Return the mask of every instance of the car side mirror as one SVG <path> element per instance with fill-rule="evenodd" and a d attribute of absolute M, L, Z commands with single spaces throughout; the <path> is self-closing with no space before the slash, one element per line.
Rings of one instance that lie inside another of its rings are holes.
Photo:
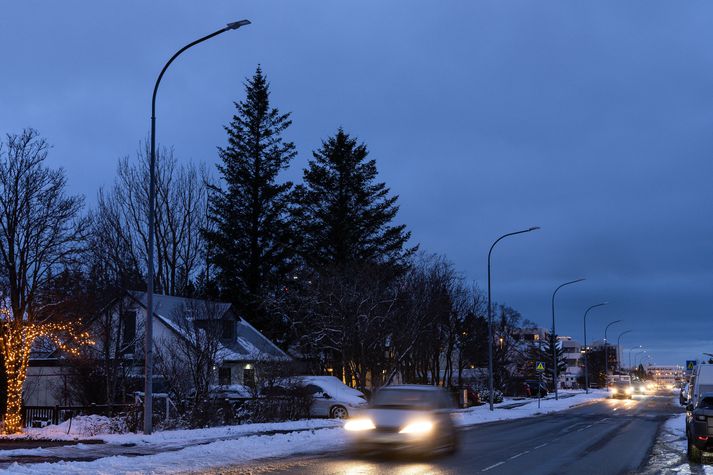
<path fill-rule="evenodd" d="M 324 392 L 323 391 L 322 396 L 325 399 L 332 399 L 332 398 L 328 393 Z"/>

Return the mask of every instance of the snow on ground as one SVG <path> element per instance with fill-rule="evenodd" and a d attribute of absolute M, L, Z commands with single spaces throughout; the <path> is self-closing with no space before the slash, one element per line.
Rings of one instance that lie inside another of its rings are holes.
<path fill-rule="evenodd" d="M 152 473 L 158 474 L 195 471 L 224 466 L 260 459 L 319 452 L 337 451 L 343 448 L 348 440 L 338 420 L 305 420 L 292 422 L 268 424 L 259 424 L 192 430 L 165 431 L 146 436 L 139 434 L 111 434 L 98 436 L 108 444 L 94 445 L 79 444 L 75 446 L 43 449 L 24 449 L 23 455 L 58 456 L 72 452 L 76 458 L 78 450 L 88 455 L 94 451 L 100 451 L 108 455 L 90 462 L 61 462 L 11 465 L 5 472 L 15 474 L 54 474 L 58 473 L 89 474 L 119 474 Z M 462 426 L 494 421 L 526 417 L 565 410 L 571 407 L 606 397 L 607 391 L 593 391 L 589 394 L 571 391 L 562 391 L 560 401 L 550 398 L 541 400 L 541 408 L 537 408 L 537 399 L 503 402 L 498 406 L 512 406 L 514 402 L 523 405 L 506 409 L 501 407 L 492 412 L 485 405 L 456 412 L 457 423 Z M 161 452 L 142 456 L 112 455 L 121 452 L 121 444 L 140 444 L 144 448 L 160 448 Z M 59 426 L 34 431 L 34 435 L 47 437 L 55 433 L 60 437 L 71 438 Z M 302 432 L 276 433 L 261 436 L 254 433 L 264 431 L 297 431 Z M 13 451 L 0 451 L 0 457 L 11 456 Z"/>
<path fill-rule="evenodd" d="M 53 425 L 42 428 L 28 428 L 25 433 L 12 436 L 3 436 L 10 438 L 21 438 L 63 440 L 72 441 L 89 438 L 103 441 L 109 444 L 161 444 L 180 441 L 199 442 L 212 439 L 227 438 L 257 433 L 277 431 L 289 431 L 338 427 L 342 425 L 340 421 L 323 419 L 311 419 L 274 423 L 261 423 L 193 429 L 158 431 L 150 435 L 133 433 L 113 434 L 108 432 L 109 419 L 103 416 L 80 416 L 73 419 L 71 425 L 68 420 L 58 425 Z M 0 451 L 0 456 L 5 455 L 5 451 Z"/>
<path fill-rule="evenodd" d="M 74 474 L 78 475 L 131 474 L 145 473 L 160 474 L 195 471 L 265 458 L 284 456 L 288 454 L 322 452 L 334 450 L 343 446 L 346 440 L 343 430 L 333 428 L 305 432 L 264 436 L 250 436 L 239 439 L 219 441 L 201 445 L 188 447 L 176 452 L 169 452 L 140 457 L 112 456 L 89 462 L 66 462 L 31 464 L 13 464 L 3 473 L 18 474 Z"/>
<path fill-rule="evenodd" d="M 520 418 L 550 413 L 565 410 L 577 405 L 608 397 L 608 392 L 604 390 L 591 390 L 589 394 L 583 393 L 580 391 L 568 391 L 564 390 L 559 393 L 561 399 L 555 400 L 553 396 L 541 400 L 540 408 L 538 408 L 537 399 L 528 399 L 524 405 L 505 410 L 501 410 L 489 411 L 487 405 L 467 409 L 456 413 L 456 420 L 459 425 L 465 426 L 487 422 Z M 507 405 L 513 401 L 505 401 L 501 405 Z"/>

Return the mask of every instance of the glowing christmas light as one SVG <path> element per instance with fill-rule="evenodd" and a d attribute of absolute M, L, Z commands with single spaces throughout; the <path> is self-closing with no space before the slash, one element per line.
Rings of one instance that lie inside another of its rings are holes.
<path fill-rule="evenodd" d="M 79 346 L 95 344 L 90 337 L 89 333 L 77 331 L 75 325 L 71 323 L 57 323 L 53 322 L 35 323 L 25 318 L 15 318 L 10 310 L 5 307 L 0 307 L 0 350 L 4 357 L 4 364 L 7 377 L 7 402 L 3 430 L 6 435 L 22 432 L 22 391 L 33 343 L 40 337 L 48 338 L 60 350 L 74 356 L 79 355 Z"/>

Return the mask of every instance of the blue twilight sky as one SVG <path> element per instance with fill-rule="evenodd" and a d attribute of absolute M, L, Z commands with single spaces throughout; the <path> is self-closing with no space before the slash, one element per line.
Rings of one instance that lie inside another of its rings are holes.
<path fill-rule="evenodd" d="M 582 313 L 588 305 L 607 299 L 611 305 L 591 312 L 589 334 L 599 339 L 607 322 L 621 318 L 626 321 L 611 327 L 610 338 L 629 328 L 623 346 L 646 345 L 657 363 L 677 363 L 713 349 L 713 42 L 713 2 L 699 1 L 391 1 L 66 1 L 3 0 L 0 6 L 0 134 L 34 126 L 54 145 L 49 164 L 66 168 L 71 190 L 94 202 L 98 188 L 111 183 L 117 158 L 133 153 L 148 132 L 150 91 L 160 67 L 179 47 L 231 21 L 248 17 L 254 25 L 223 35 L 190 51 L 176 62 L 164 79 L 158 102 L 158 138 L 185 160 L 216 163 L 216 147 L 226 142 L 223 127 L 243 93 L 243 81 L 261 63 L 271 83 L 273 104 L 294 115 L 289 135 L 301 153 L 286 177 L 297 181 L 312 149 L 340 125 L 367 143 L 384 179 L 400 197 L 400 220 L 407 223 L 424 250 L 446 254 L 467 277 L 485 286 L 487 247 L 502 233 L 538 224 L 543 230 L 503 241 L 494 252 L 493 294 L 543 326 L 549 325 L 551 291 L 560 283 L 583 275 L 588 281 L 563 289 L 558 298 L 558 333 L 582 339 Z"/>

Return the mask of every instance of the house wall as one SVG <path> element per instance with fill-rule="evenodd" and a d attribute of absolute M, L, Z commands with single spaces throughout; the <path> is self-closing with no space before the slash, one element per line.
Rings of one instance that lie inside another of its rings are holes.
<path fill-rule="evenodd" d="M 70 405 L 74 403 L 66 398 L 69 370 L 61 366 L 30 366 L 27 370 L 27 377 L 23 389 L 23 400 L 25 405 L 32 406 L 41 406 Z"/>

